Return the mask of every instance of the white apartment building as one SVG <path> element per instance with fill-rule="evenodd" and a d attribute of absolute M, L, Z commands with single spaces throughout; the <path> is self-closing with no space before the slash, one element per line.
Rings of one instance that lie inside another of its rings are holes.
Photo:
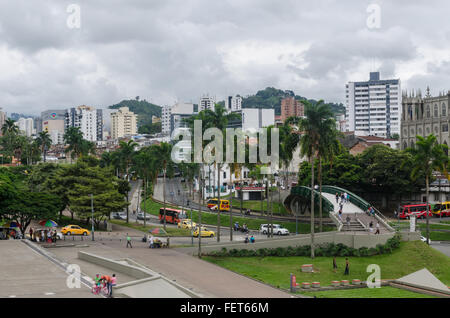
<path fill-rule="evenodd" d="M 34 122 L 33 118 L 19 118 L 17 122 L 15 123 L 18 127 L 19 131 L 23 132 L 26 135 L 24 136 L 30 137 L 34 132 Z"/>
<path fill-rule="evenodd" d="M 186 117 L 190 116 L 194 114 L 194 104 L 190 103 L 178 102 L 172 106 L 163 106 L 162 111 L 162 117 L 161 119 L 162 133 L 166 135 L 170 135 L 175 128 L 183 127 L 183 123 L 182 119 Z"/>
<path fill-rule="evenodd" d="M 137 134 L 137 115 L 130 111 L 128 107 L 120 107 L 118 111 L 111 113 L 111 135 L 112 139 L 122 138 L 126 136 L 132 136 Z"/>
<path fill-rule="evenodd" d="M 66 111 L 65 127 L 66 131 L 69 127 L 78 127 L 83 134 L 83 137 L 85 140 L 92 141 L 102 140 L 103 123 L 101 119 L 101 110 L 97 110 L 93 107 L 84 105 L 75 108 L 71 108 Z"/>
<path fill-rule="evenodd" d="M 207 109 L 214 110 L 214 108 L 216 101 L 215 97 L 210 97 L 209 95 L 205 95 L 200 99 L 199 106 L 199 112 Z"/>
<path fill-rule="evenodd" d="M 400 79 L 380 80 L 380 72 L 371 72 L 369 81 L 363 82 L 349 82 L 346 86 L 346 131 L 354 131 L 356 135 L 365 136 L 376 136 L 388 138 L 395 134 L 400 134 L 401 108 L 402 100 Z"/>
<path fill-rule="evenodd" d="M 228 96 L 225 100 L 225 107 L 228 112 L 232 112 L 241 110 L 242 108 L 242 97 L 239 95 L 235 95 L 237 96 Z"/>
<path fill-rule="evenodd" d="M 275 110 L 273 109 L 249 108 L 245 108 L 241 110 L 242 122 L 242 130 L 246 131 L 249 130 L 256 130 L 260 128 L 267 127 L 275 124 Z"/>
<path fill-rule="evenodd" d="M 0 106 L 0 128 L 1 130 L 1 128 L 5 123 L 7 118 L 6 116 L 6 112 L 2 111 L 2 109 Z M 1 131 L 0 130 L 0 135 L 1 135 Z"/>

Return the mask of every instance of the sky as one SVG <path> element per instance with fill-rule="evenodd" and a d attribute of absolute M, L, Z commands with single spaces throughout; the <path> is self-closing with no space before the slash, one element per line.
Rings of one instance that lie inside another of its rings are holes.
<path fill-rule="evenodd" d="M 9 113 L 15 112 L 36 115 L 47 109 L 61 109 L 84 104 L 102 108 L 136 96 L 159 105 L 170 105 L 178 101 L 197 103 L 202 94 L 210 94 L 220 100 L 229 95 L 249 95 L 267 87 L 293 90 L 298 95 L 333 102 L 345 102 L 345 84 L 349 81 L 367 81 L 370 71 L 381 71 L 381 79 L 400 78 L 404 89 L 425 89 L 429 85 L 434 96 L 450 89 L 450 2 L 445 0 L 413 1 L 317 0 L 313 1 L 293 0 L 126 0 L 0 0 L 0 106 Z"/>

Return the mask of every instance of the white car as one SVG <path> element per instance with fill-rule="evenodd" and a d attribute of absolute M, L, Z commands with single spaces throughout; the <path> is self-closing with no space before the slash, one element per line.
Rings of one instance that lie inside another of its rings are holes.
<path fill-rule="evenodd" d="M 115 219 L 122 220 L 126 220 L 126 213 L 122 212 L 117 212 L 113 213 L 112 217 Z"/>
<path fill-rule="evenodd" d="M 427 241 L 426 237 L 422 236 L 421 237 L 421 241 L 423 242 L 427 242 Z M 430 245 L 432 242 L 430 238 L 429 243 Z"/>
<path fill-rule="evenodd" d="M 137 215 L 137 219 L 140 220 L 144 220 L 144 214 L 143 212 L 139 212 Z M 145 214 L 145 218 L 146 220 L 150 220 L 152 218 L 147 214 Z"/>
<path fill-rule="evenodd" d="M 288 230 L 288 229 L 285 228 L 278 224 L 273 224 L 273 234 L 276 235 L 288 235 L 290 234 Z M 260 233 L 265 235 L 269 232 L 270 228 L 270 224 L 261 224 L 260 229 Z"/>

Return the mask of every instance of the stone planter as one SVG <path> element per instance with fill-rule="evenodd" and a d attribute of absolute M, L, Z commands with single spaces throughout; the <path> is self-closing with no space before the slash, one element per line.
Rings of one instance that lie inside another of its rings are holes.
<path fill-rule="evenodd" d="M 332 281 L 331 284 L 333 287 L 337 287 L 340 286 L 340 281 Z"/>
<path fill-rule="evenodd" d="M 313 272 L 313 265 L 311 264 L 304 264 L 306 265 L 302 265 L 301 270 L 303 272 Z"/>
<path fill-rule="evenodd" d="M 352 281 L 352 285 L 361 285 L 361 281 L 358 279 L 353 279 Z"/>
<path fill-rule="evenodd" d="M 349 286 L 349 281 L 347 280 L 342 280 L 341 283 L 342 286 Z"/>
<path fill-rule="evenodd" d="M 310 289 L 311 285 L 311 284 L 307 282 L 303 282 L 302 284 L 302 288 L 306 289 Z"/>
<path fill-rule="evenodd" d="M 320 288 L 320 282 L 312 282 L 312 287 L 315 288 Z"/>

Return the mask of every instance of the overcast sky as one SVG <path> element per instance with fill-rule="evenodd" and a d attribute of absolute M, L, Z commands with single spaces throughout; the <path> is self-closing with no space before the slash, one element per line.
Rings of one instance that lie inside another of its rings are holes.
<path fill-rule="evenodd" d="M 397 0 L 393 1 L 273 0 L 80 0 L 0 0 L 0 106 L 9 113 L 18 112 L 35 115 L 46 109 L 73 107 L 82 104 L 103 107 L 137 96 L 157 104 L 171 104 L 178 100 L 197 102 L 201 95 L 207 93 L 221 99 L 230 94 L 249 95 L 268 86 L 293 90 L 302 96 L 329 101 L 344 102 L 345 82 L 367 80 L 370 71 L 381 71 L 381 78 L 400 78 L 404 89 L 424 89 L 430 84 L 432 95 L 450 89 L 450 1 L 419 1 Z M 80 28 L 69 28 L 77 25 L 76 12 L 67 10 L 72 3 L 80 7 Z M 381 20 L 377 20 L 371 4 L 378 4 Z"/>

